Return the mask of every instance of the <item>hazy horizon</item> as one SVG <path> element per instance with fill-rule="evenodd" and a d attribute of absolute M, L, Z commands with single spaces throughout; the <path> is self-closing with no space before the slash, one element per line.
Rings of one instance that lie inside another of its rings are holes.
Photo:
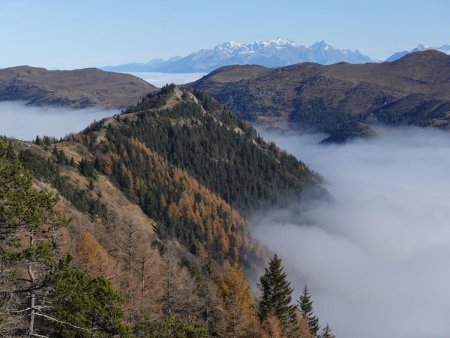
<path fill-rule="evenodd" d="M 68 69 L 114 65 L 131 62 L 146 62 L 152 59 L 187 55 L 198 50 L 212 48 L 219 43 L 232 40 L 247 42 L 281 38 L 289 39 L 303 45 L 310 45 L 323 39 L 336 48 L 357 50 L 374 59 L 384 59 L 394 52 L 412 49 L 420 43 L 430 46 L 440 46 L 449 43 L 450 22 L 448 18 L 450 2 L 442 0 L 420 1 L 412 0 L 364 2 L 351 0 L 337 2 L 330 0 L 312 1 L 308 0 L 296 1 L 283 0 L 276 2 L 265 0 L 215 2 L 205 1 L 187 2 L 180 0 L 170 2 L 126 1 L 91 1 L 83 0 L 72 3 L 49 0 L 40 1 L 23 0 L 1 3 L 0 26 L 4 32 L 4 49 L 0 58 L 0 68 L 27 64 L 52 69 Z"/>

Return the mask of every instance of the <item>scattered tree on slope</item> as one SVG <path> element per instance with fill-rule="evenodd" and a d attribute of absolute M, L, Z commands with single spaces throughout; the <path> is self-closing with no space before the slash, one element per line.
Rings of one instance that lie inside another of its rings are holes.
<path fill-rule="evenodd" d="M 276 255 L 274 255 L 260 280 L 259 288 L 262 294 L 260 302 L 258 315 L 261 322 L 270 317 L 274 317 L 277 318 L 282 326 L 283 332 L 286 336 L 293 336 L 298 328 L 297 326 L 296 307 L 291 304 L 292 298 L 292 293 L 293 289 L 290 286 L 290 282 L 285 278 L 287 277 L 281 264 L 281 259 Z"/>
<path fill-rule="evenodd" d="M 315 337 L 320 329 L 318 317 L 314 315 L 313 307 L 313 303 L 310 297 L 307 286 L 305 286 L 303 292 L 303 293 L 300 297 L 298 303 L 302 317 L 303 316 L 307 321 L 311 332 Z"/>

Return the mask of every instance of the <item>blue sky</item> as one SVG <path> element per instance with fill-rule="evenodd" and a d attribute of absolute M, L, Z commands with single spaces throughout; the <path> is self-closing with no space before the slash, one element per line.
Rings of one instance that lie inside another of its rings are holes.
<path fill-rule="evenodd" d="M 338 48 L 357 49 L 373 58 L 384 58 L 396 51 L 413 48 L 419 43 L 436 46 L 450 43 L 450 0 L 444 0 L 271 0 L 182 0 L 158 1 L 130 0 L 126 1 L 88 0 L 65 1 L 59 0 L 2 0 L 0 4 L 0 25 L 2 48 L 0 55 L 0 68 L 24 64 L 52 68 L 71 68 L 108 65 L 135 61 L 144 62 L 157 57 L 166 58 L 177 55 L 184 55 L 202 48 L 211 48 L 223 41 L 234 40 L 248 42 L 268 39 L 287 38 L 306 45 L 322 40 Z"/>

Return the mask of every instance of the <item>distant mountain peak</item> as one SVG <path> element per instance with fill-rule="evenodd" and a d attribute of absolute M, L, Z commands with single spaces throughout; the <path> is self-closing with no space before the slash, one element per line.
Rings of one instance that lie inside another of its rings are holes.
<path fill-rule="evenodd" d="M 321 42 L 317 42 L 312 45 L 328 46 L 328 44 L 323 40 L 319 41 Z"/>
<path fill-rule="evenodd" d="M 427 49 L 428 48 L 424 45 L 420 43 L 419 43 L 415 49 L 418 51 L 422 51 Z"/>
<path fill-rule="evenodd" d="M 295 47 L 299 46 L 297 43 L 291 40 L 280 38 L 275 39 L 277 40 L 263 40 L 247 43 L 234 40 L 223 42 L 215 46 L 213 50 L 230 49 L 246 49 L 250 50 L 256 47 L 270 48 L 273 47 Z"/>
<path fill-rule="evenodd" d="M 233 40 L 225 42 L 216 45 L 214 49 L 232 48 L 241 48 L 245 46 L 245 44 L 241 42 Z M 208 49 L 203 49 L 206 50 Z"/>
<path fill-rule="evenodd" d="M 429 50 L 436 50 L 444 53 L 448 55 L 450 55 L 450 45 L 448 44 L 443 45 L 440 47 L 430 47 L 425 45 L 421 43 L 419 43 L 414 49 L 397 52 L 388 57 L 385 61 L 390 62 L 392 62 L 398 60 L 404 56 L 410 53 Z"/>
<path fill-rule="evenodd" d="M 312 62 L 322 64 L 330 64 L 342 62 L 355 63 L 366 63 L 372 61 L 358 51 L 336 49 L 323 40 L 309 46 L 301 45 L 289 39 L 279 37 L 274 40 L 262 40 L 248 43 L 234 40 L 229 41 L 218 44 L 212 49 L 202 49 L 198 51 L 181 58 L 162 62 L 158 61 L 156 67 L 151 67 L 152 62 L 147 63 L 139 70 L 136 69 L 136 64 L 133 64 L 133 70 L 129 69 L 128 65 L 122 65 L 115 67 L 108 67 L 107 70 L 122 71 L 154 71 L 172 73 L 209 72 L 221 67 L 229 65 L 236 65 L 255 64 L 270 67 L 274 67 L 285 66 L 305 62 Z"/>
<path fill-rule="evenodd" d="M 317 42 L 310 46 L 309 48 L 318 48 L 322 49 L 326 51 L 332 49 L 334 49 L 334 47 L 333 47 L 327 43 L 323 40 L 319 41 L 321 42 Z"/>
<path fill-rule="evenodd" d="M 276 40 L 268 40 L 260 41 L 259 43 L 268 45 L 269 46 L 288 46 L 297 47 L 298 45 L 297 43 L 291 40 L 278 37 Z"/>

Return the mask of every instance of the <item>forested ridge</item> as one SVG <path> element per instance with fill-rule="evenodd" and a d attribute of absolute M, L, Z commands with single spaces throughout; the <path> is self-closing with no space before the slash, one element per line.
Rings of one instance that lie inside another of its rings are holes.
<path fill-rule="evenodd" d="M 198 91 L 167 86 L 158 93 L 145 97 L 141 103 L 119 115 L 93 124 L 82 133 L 70 135 L 64 139 L 37 138 L 33 144 L 5 139 L 0 141 L 1 193 L 0 197 L 1 259 L 0 284 L 0 335 L 15 337 L 106 337 L 110 336 L 165 337 L 319 337 L 318 326 L 311 308 L 304 310 L 291 299 L 292 292 L 279 258 L 275 256 L 261 279 L 258 294 L 250 290 L 244 271 L 259 274 L 269 253 L 250 237 L 250 225 L 246 217 L 251 210 L 287 202 L 287 198 L 301 198 L 307 186 L 321 191 L 319 178 L 302 163 L 272 144 L 264 143 L 249 124 L 238 119 L 210 97 Z"/>
<path fill-rule="evenodd" d="M 96 169 L 111 178 L 129 198 L 134 199 L 149 217 L 158 220 L 157 231 L 161 238 L 177 238 L 194 254 L 204 255 L 205 251 L 217 258 L 230 257 L 248 262 L 248 227 L 243 216 L 252 209 L 286 203 L 300 197 L 307 186 L 316 187 L 319 178 L 302 163 L 272 144 L 266 144 L 249 124 L 240 120 L 209 96 L 198 91 L 182 90 L 174 86 L 166 86 L 160 93 L 147 96 L 134 109 L 130 109 L 112 121 L 95 125 L 73 138 L 84 144 L 95 155 L 94 164 Z"/>
<path fill-rule="evenodd" d="M 237 118 L 235 114 L 227 110 L 208 95 L 196 90 L 191 92 L 184 90 L 178 103 L 170 108 L 154 110 L 164 101 L 164 95 L 150 95 L 134 108 L 125 113 L 140 112 L 136 117 L 116 127 L 108 128 L 106 136 L 109 145 L 116 154 L 130 139 L 135 138 L 161 155 L 173 165 L 185 170 L 207 187 L 218 194 L 228 203 L 242 211 L 285 203 L 299 197 L 305 186 L 315 184 L 318 179 L 304 164 L 291 155 L 281 150 L 273 144 L 268 144 L 261 139 L 250 124 Z M 162 89 L 168 98 L 175 96 L 175 87 L 169 87 Z"/>

